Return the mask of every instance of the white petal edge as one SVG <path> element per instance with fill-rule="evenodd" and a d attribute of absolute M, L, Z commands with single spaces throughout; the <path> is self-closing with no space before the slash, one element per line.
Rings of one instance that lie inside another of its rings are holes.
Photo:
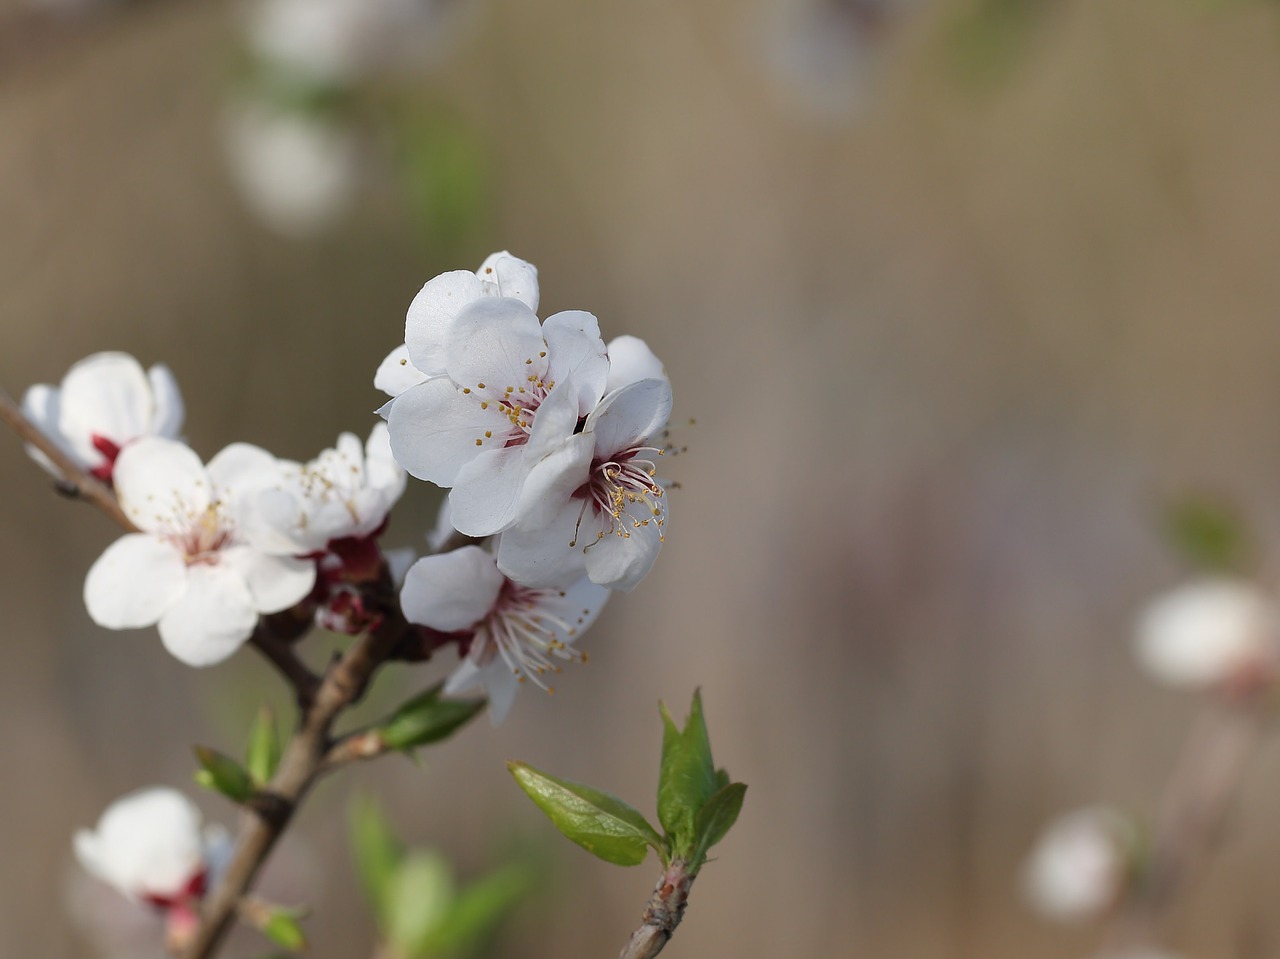
<path fill-rule="evenodd" d="M 409 568 L 400 596 L 402 609 L 408 621 L 448 632 L 466 629 L 474 625 L 491 611 L 503 585 L 503 576 L 498 572 L 492 555 L 477 546 L 466 546 L 449 553 L 421 558 Z"/>
<path fill-rule="evenodd" d="M 168 542 L 144 533 L 124 535 L 106 549 L 90 569 L 85 580 L 83 596 L 89 615 L 98 625 L 113 629 L 138 628 L 153 625 L 181 599 L 187 587 L 187 567 L 178 549 Z"/>
<path fill-rule="evenodd" d="M 212 565 L 197 564 L 190 567 L 188 587 L 182 599 L 159 620 L 159 631 L 164 645 L 171 654 L 188 665 L 199 667 L 215 664 L 231 656 L 249 637 L 257 621 L 252 595 L 242 576 L 235 570 L 222 564 Z"/>

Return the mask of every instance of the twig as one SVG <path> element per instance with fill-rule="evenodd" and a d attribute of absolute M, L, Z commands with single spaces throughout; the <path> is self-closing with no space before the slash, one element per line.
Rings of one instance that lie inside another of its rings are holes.
<path fill-rule="evenodd" d="M 270 661 L 293 688 L 300 711 L 305 712 L 314 700 L 322 680 L 295 653 L 292 645 L 275 635 L 265 619 L 260 619 L 249 641 L 256 648 Z"/>
<path fill-rule="evenodd" d="M 631 935 L 627 943 L 619 955 L 619 959 L 652 959 L 660 953 L 672 936 L 683 917 L 690 888 L 696 876 L 689 873 L 686 862 L 677 859 L 673 861 L 659 879 L 643 913 L 642 924 Z"/>
<path fill-rule="evenodd" d="M 318 777 L 328 748 L 332 726 L 339 714 L 362 696 L 371 678 L 399 638 L 395 627 L 381 629 L 360 638 L 326 673 L 309 708 L 305 711 L 300 725 L 286 747 L 275 777 L 260 796 L 265 800 L 244 816 L 233 855 L 220 883 L 203 905 L 201 927 L 185 952 L 182 959 L 206 959 L 211 956 L 229 930 L 243 895 L 247 892 L 274 845 L 288 825 L 300 801 Z"/>
<path fill-rule="evenodd" d="M 1102 955 L 1120 954 L 1131 948 L 1156 944 L 1178 893 L 1187 886 L 1211 855 L 1223 833 L 1223 829 L 1266 726 L 1267 715 L 1262 704 L 1252 699 L 1211 705 L 1192 729 L 1174 774 L 1165 791 L 1158 812 L 1146 867 L 1120 908 Z"/>
<path fill-rule="evenodd" d="M 51 461 L 61 474 L 61 489 L 73 497 L 90 502 L 128 532 L 138 532 L 137 527 L 126 517 L 111 489 L 83 469 L 24 415 L 20 407 L 4 390 L 0 388 L 0 420 L 10 427 L 25 443 L 39 450 Z"/>

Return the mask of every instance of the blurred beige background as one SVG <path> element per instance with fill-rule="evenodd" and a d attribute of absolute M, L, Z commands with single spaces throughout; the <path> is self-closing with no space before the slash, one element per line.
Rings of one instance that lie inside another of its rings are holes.
<path fill-rule="evenodd" d="M 342 814 L 354 789 L 378 792 L 408 839 L 437 844 L 474 876 L 520 837 L 547 847 L 549 896 L 519 916 L 501 956 L 614 956 L 637 919 L 657 869 L 616 870 L 557 840 L 502 769 L 508 756 L 613 790 L 651 812 L 658 750 L 657 698 L 682 711 L 701 684 L 718 760 L 751 786 L 742 819 L 700 881 L 669 956 L 992 959 L 1087 956 L 1095 935 L 1042 924 L 1017 899 L 1017 865 L 1041 821 L 1060 809 L 1101 798 L 1146 808 L 1168 774 L 1194 705 L 1140 677 L 1126 645 L 1134 610 L 1180 574 L 1157 533 L 1161 506 L 1188 489 L 1209 489 L 1240 504 L 1272 558 L 1280 531 L 1280 187 L 1280 12 L 1265 2 L 1067 0 L 1038 5 L 1005 61 L 977 78 L 956 56 L 958 2 L 929 7 L 878 33 L 872 65 L 830 83 L 866 82 L 852 116 L 834 116 L 771 60 L 781 0 L 594 2 L 484 0 L 446 53 L 399 88 L 446 105 L 475 128 L 490 153 L 492 220 L 474 244 L 441 252 L 422 240 L 393 185 L 373 189 L 327 234 L 291 241 L 262 230 L 233 190 L 220 137 L 234 9 L 222 3 L 144 3 L 0 52 L 0 383 L 15 395 L 97 349 L 122 349 L 172 366 L 188 399 L 187 437 L 205 457 L 235 439 L 306 459 L 344 430 L 368 431 L 376 363 L 401 338 L 404 309 L 423 280 L 506 247 L 540 266 L 544 310 L 591 309 L 607 334 L 641 334 L 667 362 L 690 453 L 676 461 L 670 537 L 656 570 L 631 596 L 618 596 L 587 641 L 592 663 L 565 676 L 554 699 L 526 693 L 502 728 L 481 723 L 428 755 L 425 770 L 392 759 L 325 783 L 303 813 L 291 846 L 320 959 L 369 955 L 370 920 L 352 885 Z M 250 654 L 198 673 L 165 656 L 153 631 L 112 635 L 91 625 L 78 598 L 84 571 L 116 532 L 88 507 L 60 502 L 14 440 L 0 438 L 0 850 L 0 955 L 55 957 L 95 954 L 64 912 L 72 833 L 121 793 L 152 782 L 188 783 L 192 741 L 234 750 L 272 675 Z M 1280 956 L 1280 755 L 1261 755 L 1226 843 L 1183 910 L 1171 944 L 1193 959 Z M 415 544 L 432 519 L 434 494 L 414 483 L 388 534 L 393 545 Z M 385 684 L 382 703 L 445 672 L 444 660 Z M 26 29 L 32 18 L 10 3 L 0 24 Z M 206 795 L 204 809 L 230 823 L 230 810 Z"/>

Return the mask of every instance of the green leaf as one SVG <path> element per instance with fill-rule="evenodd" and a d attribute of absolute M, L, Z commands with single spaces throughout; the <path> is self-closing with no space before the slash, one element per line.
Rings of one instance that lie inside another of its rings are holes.
<path fill-rule="evenodd" d="M 1171 546 L 1193 565 L 1205 571 L 1216 572 L 1241 572 L 1247 567 L 1251 551 L 1251 543 L 1237 511 L 1228 503 L 1203 494 L 1198 494 L 1174 503 L 1168 510 L 1165 522 L 1167 535 Z"/>
<path fill-rule="evenodd" d="M 274 775 L 281 756 L 281 746 L 274 712 L 267 706 L 262 706 L 251 728 L 246 756 L 247 771 L 257 785 L 265 785 Z"/>
<path fill-rule="evenodd" d="M 401 705 L 378 731 L 384 743 L 391 749 L 406 750 L 443 740 L 469 722 L 482 711 L 486 704 L 485 699 L 455 700 L 438 698 L 443 684 L 438 684 Z"/>
<path fill-rule="evenodd" d="M 534 888 L 536 875 L 528 865 L 514 864 L 502 868 L 467 887 L 458 897 L 448 913 L 427 939 L 428 955 L 466 956 L 480 951 L 493 936 L 502 918 Z"/>
<path fill-rule="evenodd" d="M 618 865 L 637 865 L 644 861 L 649 846 L 664 855 L 664 841 L 638 811 L 612 794 L 581 784 L 557 778 L 520 762 L 508 762 L 507 767 L 523 790 L 565 836 L 599 858 Z"/>
<path fill-rule="evenodd" d="M 676 856 L 686 857 L 692 853 L 695 833 L 695 821 L 698 813 L 718 788 L 718 775 L 713 762 L 699 691 L 695 691 L 689 717 L 682 731 L 677 728 L 665 705 L 660 703 L 660 711 L 664 725 L 663 747 L 658 792 L 658 813 L 661 824 L 673 841 Z"/>
<path fill-rule="evenodd" d="M 388 891 L 393 877 L 403 860 L 405 855 L 403 846 L 395 836 L 388 821 L 379 804 L 371 798 L 359 797 L 350 805 L 349 824 L 352 850 L 360 880 L 380 926 L 386 926 Z"/>
<path fill-rule="evenodd" d="M 290 911 L 280 910 L 273 913 L 260 928 L 261 932 L 274 943 L 284 949 L 295 952 L 307 949 L 307 940 L 296 917 Z"/>
<path fill-rule="evenodd" d="M 450 910 L 454 899 L 454 888 L 448 863 L 435 852 L 415 851 L 406 857 L 392 875 L 387 890 L 384 932 L 388 941 L 397 954 L 408 959 L 425 959 L 428 955 L 432 937 Z"/>
<path fill-rule="evenodd" d="M 255 792 L 255 785 L 248 772 L 233 759 L 208 747 L 197 745 L 194 749 L 195 754 L 203 769 L 196 772 L 195 780 L 203 787 L 220 793 L 237 803 L 245 803 Z"/>
<path fill-rule="evenodd" d="M 732 783 L 717 791 L 700 810 L 695 821 L 695 847 L 691 868 L 696 872 L 709 850 L 724 838 L 739 816 L 747 787 L 741 783 Z"/>

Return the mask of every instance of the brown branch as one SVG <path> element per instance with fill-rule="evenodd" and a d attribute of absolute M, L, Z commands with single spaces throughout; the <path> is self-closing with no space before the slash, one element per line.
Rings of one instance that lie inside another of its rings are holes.
<path fill-rule="evenodd" d="M 292 645 L 279 637 L 271 630 L 266 619 L 260 619 L 249 641 L 255 648 L 275 666 L 285 680 L 293 687 L 299 710 L 305 713 L 314 700 L 321 683 L 321 678 L 316 674 L 297 656 Z"/>
<path fill-rule="evenodd" d="M 642 923 L 631 935 L 627 943 L 619 955 L 619 959 L 652 959 L 660 953 L 672 936 L 683 917 L 687 903 L 688 893 L 697 874 L 690 874 L 686 861 L 677 859 L 673 861 L 659 879 L 643 913 Z"/>
<path fill-rule="evenodd" d="M 1212 704 L 1199 719 L 1188 738 L 1175 771 L 1161 799 L 1145 866 L 1119 909 L 1102 955 L 1120 954 L 1137 947 L 1156 945 L 1179 893 L 1187 887 L 1214 852 L 1268 722 L 1264 704 L 1253 698 Z"/>
<path fill-rule="evenodd" d="M 302 799 L 321 773 L 333 725 L 340 713 L 360 699 L 378 666 L 383 662 L 399 637 L 397 628 L 385 628 L 361 637 L 326 673 L 295 734 L 286 747 L 275 776 L 255 801 L 254 808 L 244 815 L 234 853 L 219 885 L 205 901 L 200 928 L 182 959 L 209 959 L 230 929 L 243 895 L 248 891 L 274 845 L 285 830 Z"/>
<path fill-rule="evenodd" d="M 58 489 L 74 498 L 85 500 L 98 508 L 127 532 L 138 532 L 137 528 L 124 513 L 111 489 L 88 473 L 22 413 L 21 408 L 4 390 L 0 388 L 0 420 L 10 427 L 26 444 L 39 450 L 51 461 L 62 475 Z"/>

